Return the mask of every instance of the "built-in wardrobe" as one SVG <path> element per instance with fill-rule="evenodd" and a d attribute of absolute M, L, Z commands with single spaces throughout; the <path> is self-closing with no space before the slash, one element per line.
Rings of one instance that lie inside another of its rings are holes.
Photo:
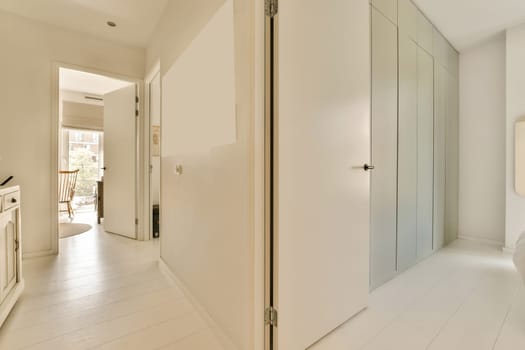
<path fill-rule="evenodd" d="M 458 53 L 425 16 L 410 0 L 371 0 L 372 84 L 372 162 L 374 168 L 371 174 L 371 240 L 370 283 L 372 289 L 376 288 L 433 253 L 457 237 L 458 185 Z"/>

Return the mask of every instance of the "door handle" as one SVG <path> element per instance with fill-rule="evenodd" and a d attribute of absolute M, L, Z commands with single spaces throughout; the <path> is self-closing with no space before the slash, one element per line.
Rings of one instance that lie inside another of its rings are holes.
<path fill-rule="evenodd" d="M 375 168 L 375 166 L 367 164 L 364 164 L 363 168 L 365 171 L 374 170 Z"/>

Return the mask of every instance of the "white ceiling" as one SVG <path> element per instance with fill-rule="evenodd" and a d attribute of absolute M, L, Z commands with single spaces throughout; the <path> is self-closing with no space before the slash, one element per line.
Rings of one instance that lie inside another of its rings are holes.
<path fill-rule="evenodd" d="M 475 45 L 504 31 L 504 30 L 525 22 L 525 0 L 413 0 L 417 5 L 456 48 L 460 51 Z"/>
<path fill-rule="evenodd" d="M 14 13 L 32 19 L 59 26 L 66 29 L 78 31 L 121 43 L 145 48 L 168 1 L 169 0 L 0 0 L 0 10 Z M 107 25 L 106 21 L 114 21 L 118 27 L 112 28 Z"/>
<path fill-rule="evenodd" d="M 79 71 L 61 68 L 60 69 L 60 73 L 59 86 L 61 90 L 66 90 L 101 96 L 129 85 L 132 84 L 131 82 L 123 81 L 95 74 Z"/>
<path fill-rule="evenodd" d="M 146 47 L 160 17 L 169 0 L 10 0 L 0 0 L 0 9 L 33 19 L 56 25 L 67 29 L 74 30 L 133 46 Z M 413 0 L 457 49 L 462 50 L 487 39 L 511 27 L 525 22 L 525 0 Z M 108 27 L 106 21 L 113 21 L 117 23 L 117 28 Z"/>

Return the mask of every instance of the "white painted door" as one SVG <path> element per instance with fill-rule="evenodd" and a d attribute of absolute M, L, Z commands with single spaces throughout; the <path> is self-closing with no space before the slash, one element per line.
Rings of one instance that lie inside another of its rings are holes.
<path fill-rule="evenodd" d="M 277 125 L 276 209 L 277 248 L 275 257 L 277 280 L 274 292 L 278 314 L 277 343 L 279 350 L 302 350 L 308 347 L 366 307 L 369 284 L 369 222 L 370 174 L 362 169 L 370 158 L 370 15 L 368 1 L 314 0 L 289 0 L 280 2 L 278 18 L 278 108 Z"/>
<path fill-rule="evenodd" d="M 136 122 L 135 112 L 136 108 L 136 88 L 134 84 L 104 95 L 104 227 L 105 231 L 136 239 Z"/>

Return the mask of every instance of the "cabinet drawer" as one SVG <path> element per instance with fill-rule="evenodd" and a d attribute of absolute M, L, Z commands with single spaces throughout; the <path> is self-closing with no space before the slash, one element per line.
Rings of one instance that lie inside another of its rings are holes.
<path fill-rule="evenodd" d="M 14 207 L 18 206 L 20 202 L 20 193 L 21 192 L 18 191 L 10 193 L 4 195 L 3 200 L 3 209 L 4 211 Z"/>

